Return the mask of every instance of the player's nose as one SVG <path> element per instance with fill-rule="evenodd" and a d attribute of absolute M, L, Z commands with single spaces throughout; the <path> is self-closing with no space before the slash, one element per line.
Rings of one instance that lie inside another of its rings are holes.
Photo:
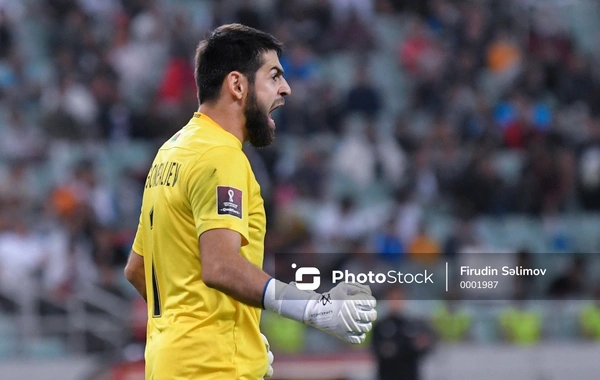
<path fill-rule="evenodd" d="M 291 88 L 285 78 L 281 78 L 283 79 L 283 82 L 280 88 L 279 93 L 282 96 L 286 96 L 291 94 Z"/>

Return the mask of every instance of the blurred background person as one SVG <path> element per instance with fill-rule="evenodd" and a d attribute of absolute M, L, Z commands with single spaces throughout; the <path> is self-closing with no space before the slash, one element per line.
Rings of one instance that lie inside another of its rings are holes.
<path fill-rule="evenodd" d="M 378 320 L 373 329 L 371 341 L 371 347 L 377 362 L 377 379 L 382 380 L 402 379 L 411 380 L 421 379 L 421 358 L 434 347 L 435 337 L 429 326 L 423 321 L 412 319 L 406 315 L 403 308 L 406 296 L 405 291 L 399 286 L 390 286 L 385 291 L 383 300 L 387 306 L 387 314 Z"/>

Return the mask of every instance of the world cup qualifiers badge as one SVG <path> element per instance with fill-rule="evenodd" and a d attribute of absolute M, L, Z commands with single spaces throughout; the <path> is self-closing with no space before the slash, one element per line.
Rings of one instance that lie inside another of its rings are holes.
<path fill-rule="evenodd" d="M 229 215 L 237 217 L 241 219 L 242 217 L 242 191 L 238 189 L 232 187 L 226 186 L 217 186 L 217 213 L 220 215 Z"/>

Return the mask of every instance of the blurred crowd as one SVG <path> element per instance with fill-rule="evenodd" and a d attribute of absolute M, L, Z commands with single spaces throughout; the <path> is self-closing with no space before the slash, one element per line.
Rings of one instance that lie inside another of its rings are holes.
<path fill-rule="evenodd" d="M 596 213 L 600 208 L 600 62 L 572 32 L 572 25 L 557 6 L 536 6 L 537 2 L 437 0 L 214 0 L 58 0 L 20 1 L 0 0 L 0 289 L 18 293 L 17 279 L 40 278 L 44 295 L 58 302 L 66 300 L 80 281 L 91 281 L 111 292 L 127 298 L 120 271 L 130 249 L 137 222 L 144 180 L 156 149 L 188 121 L 197 107 L 193 60 L 196 45 L 208 31 L 223 23 L 238 22 L 273 33 L 287 45 L 281 61 L 294 94 L 276 115 L 277 143 L 267 149 L 244 147 L 263 190 L 268 218 L 266 265 L 272 271 L 274 254 L 295 253 L 326 255 L 330 253 L 375 254 L 387 259 L 433 262 L 485 246 L 476 232 L 479 218 L 522 214 L 534 217 L 550 229 L 566 213 Z M 447 214 L 455 220 L 445 236 L 432 236 L 427 217 L 432 212 Z M 578 247 L 557 238 L 553 247 L 568 251 Z"/>

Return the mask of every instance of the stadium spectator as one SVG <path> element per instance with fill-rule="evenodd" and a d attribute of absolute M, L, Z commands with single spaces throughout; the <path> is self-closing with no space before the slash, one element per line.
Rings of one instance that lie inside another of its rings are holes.
<path fill-rule="evenodd" d="M 513 285 L 514 293 L 514 297 L 518 299 L 533 299 L 535 296 L 535 279 L 533 275 L 522 275 L 514 278 Z M 517 257 L 516 266 L 526 269 L 533 269 L 533 258 L 531 253 L 526 249 L 521 249 L 516 252 Z"/>
<path fill-rule="evenodd" d="M 25 220 L 17 214 L 12 214 L 12 220 L 8 229 L 0 233 L 0 276 L 2 288 L 6 291 L 17 300 L 21 298 L 23 302 L 32 302 L 35 291 L 35 283 L 34 278 L 44 266 L 46 259 L 42 241 L 37 234 L 33 231 Z"/>
<path fill-rule="evenodd" d="M 317 64 L 314 58 L 313 53 L 310 47 L 299 43 L 290 47 L 288 53 L 281 57 L 281 63 L 291 83 L 299 82 L 309 86 L 316 78 L 317 72 Z"/>
<path fill-rule="evenodd" d="M 600 119 L 598 117 L 587 120 L 588 131 L 588 135 L 585 141 L 581 143 L 577 150 L 578 159 L 577 186 L 579 197 L 583 207 L 588 210 L 600 210 Z"/>
<path fill-rule="evenodd" d="M 471 313 L 463 306 L 457 294 L 450 292 L 446 298 L 437 305 L 432 314 L 431 318 L 431 322 L 435 332 L 440 341 L 449 344 L 463 342 L 467 341 L 470 337 L 473 319 Z"/>
<path fill-rule="evenodd" d="M 351 196 L 345 196 L 338 202 L 327 205 L 320 210 L 317 219 L 317 224 L 315 229 L 317 237 L 321 238 L 326 247 L 334 252 L 343 252 L 348 250 L 350 243 L 356 239 L 367 236 L 372 227 L 368 222 L 364 216 L 364 212 L 358 209 L 356 202 Z"/>
<path fill-rule="evenodd" d="M 524 346 L 529 346 L 538 344 L 542 336 L 543 321 L 540 312 L 528 306 L 527 300 L 514 300 L 512 305 L 505 308 L 498 314 L 498 320 L 501 334 L 507 343 Z"/>
<path fill-rule="evenodd" d="M 373 82 L 369 77 L 369 71 L 366 63 L 359 63 L 358 67 L 356 70 L 354 81 L 347 94 L 345 109 L 345 113 L 348 115 L 353 113 L 357 113 L 372 122 L 376 120 L 382 107 L 381 91 L 374 86 Z"/>
<path fill-rule="evenodd" d="M 329 0 L 333 11 L 334 18 L 338 24 L 350 18 L 357 16 L 366 24 L 373 22 L 374 11 L 373 0 Z"/>
<path fill-rule="evenodd" d="M 374 245 L 376 252 L 380 258 L 393 264 L 398 264 L 403 258 L 405 253 L 405 249 L 400 239 L 396 234 L 395 226 L 395 222 L 392 218 L 386 225 L 384 230 L 375 234 L 374 239 Z"/>
<path fill-rule="evenodd" d="M 371 344 L 372 351 L 377 361 L 377 379 L 382 380 L 398 379 L 399 374 L 405 380 L 416 380 L 421 379 L 420 361 L 433 348 L 435 341 L 434 334 L 424 321 L 409 318 L 405 313 L 404 304 L 407 294 L 398 285 L 388 287 L 383 298 L 387 301 L 388 314 L 379 320 L 374 327 Z"/>
<path fill-rule="evenodd" d="M 443 254 L 446 258 L 454 259 L 467 247 L 472 246 L 476 243 L 476 239 L 474 231 L 474 227 L 472 224 L 472 220 L 467 219 L 463 219 L 456 224 L 453 229 L 447 237 L 443 244 L 442 250 Z"/>
<path fill-rule="evenodd" d="M 409 187 L 416 201 L 421 205 L 430 205 L 438 197 L 438 181 L 433 168 L 431 149 L 429 146 L 424 144 L 416 149 L 412 154 L 409 166 L 404 174 L 403 179 L 404 185 Z"/>
<path fill-rule="evenodd" d="M 363 119 L 355 117 L 350 117 L 345 119 L 344 124 L 344 133 L 332 158 L 332 168 L 333 173 L 345 179 L 355 186 L 362 190 L 372 183 L 376 178 L 377 156 L 370 141 L 364 137 L 369 133 L 367 124 Z"/>
<path fill-rule="evenodd" d="M 506 203 L 507 191 L 503 179 L 498 173 L 488 152 L 482 148 L 477 152 L 473 152 L 470 162 L 461 175 L 455 188 L 457 198 L 459 201 L 459 214 L 469 216 L 476 216 L 484 214 L 501 215 L 506 211 Z"/>
<path fill-rule="evenodd" d="M 412 21 L 409 34 L 400 46 L 399 53 L 399 61 L 403 69 L 420 80 L 425 79 L 428 73 L 439 71 L 441 62 L 440 59 L 440 48 L 434 38 L 431 37 L 430 32 L 427 26 L 419 17 Z"/>
<path fill-rule="evenodd" d="M 7 172 L 3 177 L 0 183 L 0 210 L 12 214 L 26 213 L 22 217 L 26 217 L 36 205 L 39 195 L 36 191 L 34 178 L 32 178 L 32 173 L 26 160 L 20 160 L 16 159 L 8 162 L 8 168 Z"/>
<path fill-rule="evenodd" d="M 310 134 L 317 133 L 332 134 L 338 136 L 342 135 L 342 128 L 344 112 L 344 106 L 342 97 L 336 93 L 334 85 L 328 81 L 324 81 L 315 87 L 315 93 L 318 94 L 319 102 L 313 102 L 308 109 L 310 119 L 307 124 L 306 132 Z"/>
<path fill-rule="evenodd" d="M 429 264 L 434 263 L 440 259 L 442 254 L 440 245 L 429 233 L 425 224 L 423 222 L 419 227 L 418 232 L 408 247 L 408 252 L 410 260 L 416 263 L 422 263 Z"/>
<path fill-rule="evenodd" d="M 41 102 L 41 111 L 44 116 L 44 126 L 48 134 L 54 138 L 59 139 L 82 140 L 94 136 L 95 121 L 97 116 L 98 109 L 96 101 L 89 90 L 81 81 L 77 79 L 73 73 L 68 73 L 54 86 L 46 89 L 42 95 Z"/>
<path fill-rule="evenodd" d="M 351 8 L 348 15 L 342 18 L 335 23 L 332 30 L 333 36 L 333 44 L 332 48 L 341 51 L 346 51 L 363 55 L 371 51 L 377 47 L 377 42 L 371 29 L 373 25 L 364 19 L 369 16 L 359 12 L 356 8 Z M 369 0 L 359 2 L 361 3 L 369 3 Z"/>
<path fill-rule="evenodd" d="M 265 29 L 265 26 L 262 18 L 263 16 L 256 8 L 256 7 L 251 0 L 242 0 L 235 11 L 234 22 L 249 26 L 260 30 Z"/>
<path fill-rule="evenodd" d="M 582 255 L 577 255 L 572 257 L 570 265 L 560 274 L 553 279 L 548 286 L 547 295 L 554 299 L 567 299 L 577 297 L 581 297 L 584 293 L 585 270 L 586 266 L 586 260 Z"/>
<path fill-rule="evenodd" d="M 14 45 L 14 31 L 13 33 L 11 22 L 5 9 L 1 8 L 0 11 L 0 59 L 5 59 L 10 56 Z"/>
<path fill-rule="evenodd" d="M 591 299 L 581 311 L 579 317 L 579 328 L 584 338 L 596 341 L 600 340 L 600 286 L 597 285 L 594 290 Z"/>
<path fill-rule="evenodd" d="M 488 46 L 487 57 L 487 66 L 492 73 L 500 77 L 505 77 L 507 81 L 514 77 L 519 69 L 522 59 L 521 49 L 507 31 L 499 30 Z"/>

